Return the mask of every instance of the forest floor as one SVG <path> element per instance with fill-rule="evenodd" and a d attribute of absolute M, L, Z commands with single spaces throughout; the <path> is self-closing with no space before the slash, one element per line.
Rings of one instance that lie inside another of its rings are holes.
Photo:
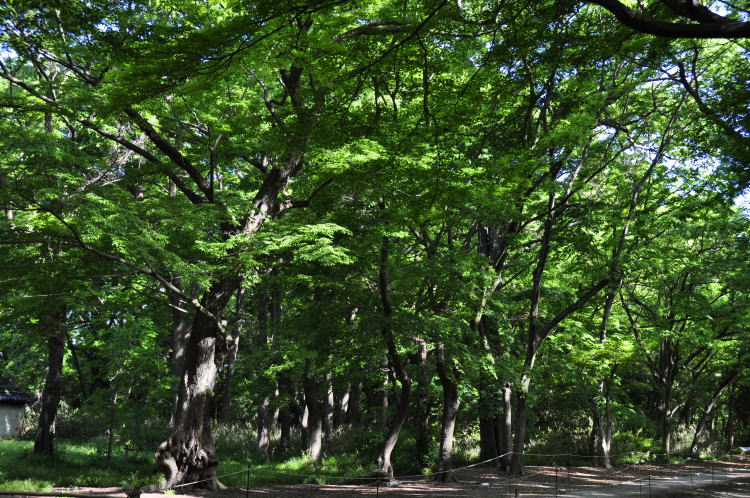
<path fill-rule="evenodd" d="M 194 490 L 180 494 L 167 495 L 173 498 L 201 497 L 206 498 L 241 498 L 245 496 L 296 497 L 333 496 L 339 498 L 354 496 L 422 497 L 427 498 L 462 496 L 490 496 L 495 497 L 520 496 L 618 497 L 637 496 L 657 498 L 686 497 L 750 497 L 750 457 L 738 456 L 726 461 L 698 461 L 690 463 L 658 465 L 654 464 L 633 464 L 610 469 L 591 467 L 527 466 L 525 477 L 513 478 L 489 468 L 472 467 L 455 471 L 456 482 L 443 483 L 397 477 L 392 483 L 376 483 L 369 481 L 353 484 L 268 484 L 247 489 L 234 488 L 218 491 Z M 77 488 L 75 494 L 89 494 L 93 498 L 104 495 L 124 495 L 122 488 Z M 141 494 L 143 498 L 164 498 L 164 494 Z M 72 491 L 68 489 L 55 491 Z"/>

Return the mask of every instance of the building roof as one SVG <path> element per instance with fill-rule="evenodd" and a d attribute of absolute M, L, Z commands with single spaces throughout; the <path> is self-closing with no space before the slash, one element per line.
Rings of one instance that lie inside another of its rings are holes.
<path fill-rule="evenodd" d="M 0 385 L 0 404 L 25 404 L 32 403 L 37 400 L 34 395 L 24 392 L 16 386 L 10 385 Z"/>

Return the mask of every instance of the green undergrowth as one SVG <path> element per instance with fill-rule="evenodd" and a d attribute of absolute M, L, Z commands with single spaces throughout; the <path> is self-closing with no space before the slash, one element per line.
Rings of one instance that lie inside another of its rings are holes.
<path fill-rule="evenodd" d="M 106 486 L 130 486 L 151 482 L 157 482 L 160 478 L 153 463 L 146 454 L 114 455 L 109 460 L 95 449 L 95 445 L 58 440 L 56 456 L 51 459 L 33 453 L 33 441 L 0 440 L 0 491 L 48 491 L 53 487 Z"/>
<path fill-rule="evenodd" d="M 285 454 L 272 454 L 265 460 L 260 458 L 255 452 L 255 435 L 253 429 L 242 424 L 217 426 L 213 430 L 221 462 L 218 471 L 219 475 L 233 474 L 220 479 L 223 483 L 232 486 L 245 486 L 248 479 L 247 472 L 235 473 L 250 468 L 250 486 L 268 483 L 316 483 L 349 482 L 361 477 L 371 475 L 375 470 L 374 459 L 383 434 L 362 429 L 336 431 L 324 445 L 324 453 L 320 463 L 316 464 L 304 453 L 299 445 L 301 439 L 298 431 L 292 434 L 293 447 Z M 273 435 L 271 448 L 278 447 L 278 433 Z"/>
<path fill-rule="evenodd" d="M 373 474 L 375 458 L 384 434 L 367 428 L 338 430 L 325 442 L 322 461 L 316 464 L 300 449 L 300 433 L 293 433 L 293 447 L 285 454 L 273 453 L 264 461 L 255 452 L 255 432 L 251 426 L 243 424 L 225 424 L 212 427 L 220 461 L 218 474 L 225 485 L 243 487 L 256 486 L 268 483 L 294 484 L 301 483 L 354 483 Z M 110 459 L 97 438 L 86 440 L 58 439 L 56 458 L 50 459 L 32 454 L 33 442 L 22 440 L 0 440 L 0 491 L 50 491 L 53 487 L 104 486 L 128 487 L 157 482 L 162 478 L 154 463 L 152 451 L 144 445 L 141 451 L 124 451 L 125 444 L 115 445 Z M 583 435 L 576 440 L 579 444 L 564 446 L 559 434 L 543 434 L 527 447 L 526 465 L 557 465 L 568 466 L 591 465 L 595 463 L 585 457 Z M 614 463 L 625 464 L 640 461 L 655 463 L 679 463 L 683 460 L 675 457 L 667 461 L 659 458 L 654 442 L 630 433 L 618 433 L 615 438 L 616 444 Z M 393 464 L 397 475 L 426 475 L 437 461 L 434 440 L 425 469 L 417 465 L 415 433 L 406 427 L 393 454 Z M 479 459 L 478 438 L 473 428 L 467 427 L 465 431 L 458 431 L 453 462 L 458 467 L 475 462 Z M 274 434 L 271 447 L 278 448 L 278 434 Z"/>
<path fill-rule="evenodd" d="M 258 463 L 226 460 L 221 463 L 219 469 L 219 475 L 239 473 L 221 478 L 222 483 L 231 486 L 246 486 L 248 479 L 246 469 L 250 469 L 249 480 L 250 487 L 268 483 L 294 484 L 299 483 L 313 483 L 322 484 L 340 482 L 349 482 L 372 473 L 375 468 L 364 465 L 355 458 L 347 456 L 338 456 L 324 457 L 319 464 L 315 464 L 306 456 L 299 456 L 276 462 Z"/>

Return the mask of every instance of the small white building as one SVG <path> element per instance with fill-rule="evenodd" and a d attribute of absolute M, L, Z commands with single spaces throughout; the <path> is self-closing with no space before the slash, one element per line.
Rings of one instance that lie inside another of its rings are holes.
<path fill-rule="evenodd" d="M 22 424 L 22 420 L 25 408 L 29 404 L 34 402 L 36 398 L 32 395 L 21 391 L 18 387 L 9 385 L 0 385 L 0 439 L 5 439 L 19 437 L 21 434 Z"/>

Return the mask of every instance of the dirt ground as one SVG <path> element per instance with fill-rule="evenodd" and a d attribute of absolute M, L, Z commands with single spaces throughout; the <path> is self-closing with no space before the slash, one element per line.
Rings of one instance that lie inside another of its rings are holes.
<path fill-rule="evenodd" d="M 612 497 L 637 496 L 656 498 L 679 497 L 750 497 L 750 457 L 737 456 L 728 461 L 702 462 L 674 465 L 633 464 L 608 470 L 600 467 L 580 467 L 528 466 L 526 476 L 514 478 L 490 468 L 476 467 L 455 471 L 455 482 L 443 483 L 429 482 L 416 477 L 398 477 L 391 483 L 368 480 L 336 484 L 281 484 L 260 486 L 249 489 L 233 488 L 220 491 L 192 490 L 168 496 L 175 498 L 201 497 L 206 498 L 278 497 L 305 497 L 330 496 L 340 498 L 354 496 L 422 497 L 429 498 L 466 496 L 473 497 L 587 496 Z M 122 488 L 81 488 L 76 490 L 54 490 L 58 491 L 73 491 L 78 495 L 85 493 L 93 498 L 109 495 L 125 497 Z M 163 498 L 164 494 L 142 494 L 142 498 Z"/>

